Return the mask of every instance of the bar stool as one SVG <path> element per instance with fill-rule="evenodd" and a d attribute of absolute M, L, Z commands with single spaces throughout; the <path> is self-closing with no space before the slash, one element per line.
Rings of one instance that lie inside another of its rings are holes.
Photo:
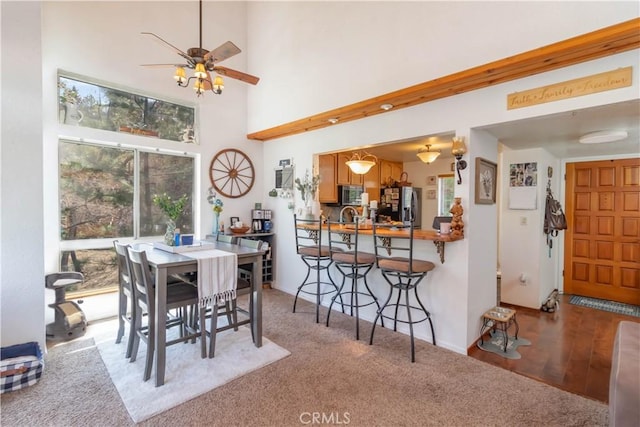
<path fill-rule="evenodd" d="M 356 340 L 359 340 L 359 309 L 376 303 L 379 312 L 381 307 L 376 296 L 372 292 L 367 283 L 367 275 L 375 265 L 376 259 L 374 254 L 358 250 L 359 234 L 359 222 L 345 224 L 345 223 L 327 220 L 329 247 L 331 258 L 338 271 L 342 274 L 342 282 L 337 293 L 332 297 L 325 325 L 329 327 L 330 314 L 336 299 L 340 296 L 340 304 L 344 310 L 345 306 L 349 308 L 349 315 L 353 316 L 355 310 L 356 324 Z M 351 285 L 350 290 L 344 290 L 347 279 L 351 279 Z M 359 288 L 359 280 L 363 281 L 364 289 Z M 380 318 L 382 327 L 384 327 L 383 318 Z M 342 300 L 345 296 L 347 301 Z"/>
<path fill-rule="evenodd" d="M 319 309 L 322 297 L 327 294 L 338 292 L 338 288 L 330 275 L 329 266 L 333 263 L 329 247 L 321 244 L 322 234 L 322 224 L 320 220 L 312 219 L 299 219 L 294 213 L 294 218 L 296 245 L 296 251 L 307 267 L 307 273 L 303 283 L 299 286 L 294 300 L 293 311 L 295 313 L 298 296 L 301 292 L 316 296 L 316 323 L 319 323 Z M 321 281 L 320 275 L 322 271 L 326 271 L 328 281 Z M 315 281 L 309 281 L 312 271 L 316 272 Z M 321 289 L 321 285 L 329 285 L 334 289 Z M 310 290 L 303 289 L 306 287 L 313 287 L 316 289 Z"/>
<path fill-rule="evenodd" d="M 394 321 L 394 331 L 396 331 L 398 322 L 408 324 L 411 338 L 411 362 L 415 362 L 415 350 L 413 325 L 428 320 L 430 325 L 433 345 L 437 345 L 431 316 L 418 296 L 417 287 L 430 271 L 436 267 L 432 262 L 414 259 L 413 242 L 414 227 L 412 221 L 409 230 L 405 235 L 400 236 L 392 235 L 379 225 L 373 224 L 373 230 L 376 264 L 383 276 L 390 286 L 389 296 L 376 316 L 371 333 L 369 345 L 372 344 L 377 320 L 381 317 Z M 409 299 L 409 293 L 412 289 L 418 306 L 412 305 Z M 405 308 L 406 318 L 399 318 L 400 306 Z M 395 303 L 389 305 L 395 290 L 397 290 L 397 298 Z M 414 319 L 412 313 L 425 314 L 422 318 Z M 403 253 L 406 256 L 391 256 L 392 251 Z M 384 314 L 385 309 L 392 309 L 393 315 Z M 382 255 L 383 250 L 390 256 Z M 404 301 L 400 300 L 404 292 Z"/>

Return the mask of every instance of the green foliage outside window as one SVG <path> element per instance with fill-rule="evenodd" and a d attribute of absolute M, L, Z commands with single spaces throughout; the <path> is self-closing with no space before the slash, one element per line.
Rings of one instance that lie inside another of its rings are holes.
<path fill-rule="evenodd" d="M 194 108 L 102 86 L 63 76 L 59 76 L 58 80 L 59 102 L 59 121 L 65 124 L 133 134 L 189 143 L 194 143 L 194 122 L 195 112 Z"/>

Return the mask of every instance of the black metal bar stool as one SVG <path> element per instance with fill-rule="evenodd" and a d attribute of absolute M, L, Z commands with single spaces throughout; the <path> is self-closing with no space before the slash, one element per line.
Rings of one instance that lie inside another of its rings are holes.
<path fill-rule="evenodd" d="M 349 316 L 356 316 L 356 339 L 359 340 L 359 309 L 376 303 L 379 312 L 381 307 L 378 300 L 369 287 L 367 281 L 367 275 L 375 265 L 376 259 L 374 254 L 358 250 L 359 232 L 359 222 L 349 223 L 336 222 L 327 220 L 329 247 L 331 258 L 338 271 L 342 274 L 342 282 L 337 293 L 332 297 L 325 325 L 329 327 L 330 314 L 338 296 L 344 313 L 345 306 L 349 309 Z M 351 283 L 350 289 L 344 290 L 348 278 Z M 364 290 L 359 286 L 360 280 L 364 286 Z M 380 318 L 382 327 L 384 327 L 383 318 Z"/>
<path fill-rule="evenodd" d="M 377 320 L 381 317 L 393 320 L 394 324 L 394 331 L 396 331 L 398 322 L 408 324 L 411 338 L 411 361 L 415 363 L 415 350 L 413 325 L 428 320 L 430 325 L 433 345 L 437 345 L 431 316 L 418 296 L 417 287 L 430 271 L 436 267 L 432 262 L 414 259 L 413 248 L 413 222 L 411 222 L 410 228 L 400 236 L 389 232 L 388 228 L 373 224 L 373 232 L 376 263 L 383 276 L 390 286 L 389 295 L 375 318 L 370 338 L 370 345 L 372 344 Z M 415 300 L 418 306 L 412 305 L 408 295 L 410 290 L 414 290 Z M 399 318 L 400 306 L 405 308 L 406 318 Z M 389 304 L 396 289 L 398 291 L 395 303 Z M 406 256 L 390 256 L 393 251 L 406 254 Z M 393 311 L 393 315 L 384 313 L 386 309 Z M 414 319 L 413 314 L 425 316 Z M 384 255 L 385 251 L 388 256 Z"/>
<path fill-rule="evenodd" d="M 299 286 L 294 300 L 293 311 L 295 314 L 298 295 L 302 292 L 316 296 L 316 323 L 319 323 L 319 309 L 321 302 L 323 296 L 334 292 L 338 293 L 338 288 L 332 278 L 329 271 L 329 267 L 332 263 L 329 247 L 321 244 L 322 234 L 322 222 L 318 219 L 299 219 L 294 213 L 294 219 L 296 243 L 296 251 L 307 267 L 307 274 L 301 285 Z M 322 281 L 320 276 L 322 271 L 326 271 L 328 281 Z M 315 280 L 310 280 L 312 271 L 316 271 Z M 320 285 L 329 285 L 329 289 L 325 286 L 323 290 Z M 313 290 L 303 289 L 310 286 Z"/>

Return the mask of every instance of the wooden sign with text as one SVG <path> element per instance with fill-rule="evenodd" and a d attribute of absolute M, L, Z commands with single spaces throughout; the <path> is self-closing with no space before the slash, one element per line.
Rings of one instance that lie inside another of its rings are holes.
<path fill-rule="evenodd" d="M 516 93 L 509 94 L 507 98 L 507 109 L 510 110 L 570 98 L 626 87 L 632 86 L 632 67 L 626 67 L 615 70 L 551 85 Z"/>

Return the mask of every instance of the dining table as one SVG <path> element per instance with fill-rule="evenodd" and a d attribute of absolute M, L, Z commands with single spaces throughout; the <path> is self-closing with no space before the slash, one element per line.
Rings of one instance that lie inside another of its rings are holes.
<path fill-rule="evenodd" d="M 167 278 L 173 275 L 198 272 L 198 259 L 188 256 L 188 252 L 178 253 L 159 249 L 148 243 L 136 243 L 131 246 L 137 250 L 145 250 L 149 265 L 154 270 L 156 295 L 155 302 L 156 324 L 154 357 L 155 377 L 155 387 L 163 386 L 165 378 L 166 354 L 166 328 Z M 264 250 L 245 247 L 235 244 L 212 241 L 202 241 L 202 250 L 209 250 L 216 249 L 237 255 L 238 265 L 252 264 L 250 328 L 251 327 L 254 345 L 258 347 L 262 347 L 262 262 Z"/>

